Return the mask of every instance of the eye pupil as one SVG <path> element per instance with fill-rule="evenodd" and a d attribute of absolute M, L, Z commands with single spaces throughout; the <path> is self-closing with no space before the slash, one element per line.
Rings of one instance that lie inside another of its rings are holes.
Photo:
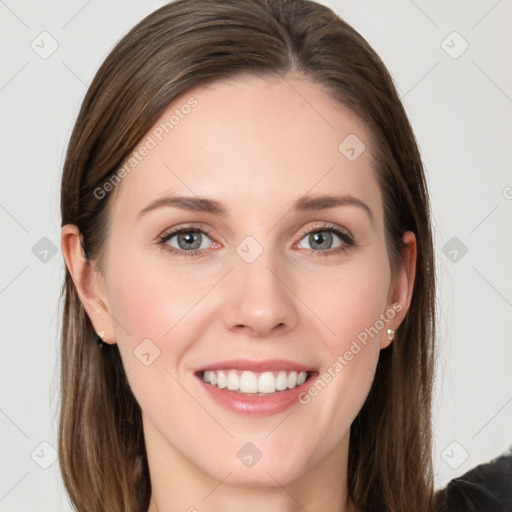
<path fill-rule="evenodd" d="M 322 232 L 317 232 L 310 235 L 310 241 L 311 247 L 313 247 L 313 243 L 317 243 L 319 244 L 321 249 L 329 249 L 329 247 L 332 242 L 332 235 L 330 232 L 324 231 Z"/>
<path fill-rule="evenodd" d="M 201 244 L 200 241 L 200 233 L 192 231 L 184 232 L 178 235 L 178 243 L 182 249 L 195 249 L 199 248 Z M 185 242 L 184 246 L 182 246 L 182 242 Z M 188 243 L 192 241 L 192 244 Z M 198 241 L 199 239 L 199 243 L 197 243 Z"/>

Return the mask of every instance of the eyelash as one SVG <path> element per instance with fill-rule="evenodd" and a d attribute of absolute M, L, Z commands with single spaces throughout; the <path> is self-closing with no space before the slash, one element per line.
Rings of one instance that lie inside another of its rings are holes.
<path fill-rule="evenodd" d="M 336 234 L 345 244 L 333 249 L 316 251 L 312 249 L 308 249 L 313 252 L 314 257 L 324 257 L 347 252 L 351 247 L 355 245 L 355 241 L 349 232 L 332 224 L 325 224 L 303 231 L 300 235 L 300 241 L 307 235 L 319 232 L 328 232 Z M 174 255 L 185 257 L 192 257 L 200 255 L 205 249 L 198 249 L 190 251 L 178 250 L 168 245 L 167 242 L 173 237 L 182 233 L 193 231 L 206 235 L 211 238 L 208 228 L 190 225 L 188 226 L 183 226 L 172 231 L 165 233 L 159 237 L 158 243 L 162 245 L 165 250 Z"/>

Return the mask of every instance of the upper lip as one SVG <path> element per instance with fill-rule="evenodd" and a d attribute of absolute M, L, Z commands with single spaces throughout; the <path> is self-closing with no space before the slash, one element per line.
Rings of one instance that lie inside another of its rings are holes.
<path fill-rule="evenodd" d="M 275 359 L 259 360 L 241 359 L 235 359 L 220 361 L 203 366 L 197 369 L 196 372 L 219 370 L 227 370 L 231 369 L 236 370 L 245 370 L 255 372 L 273 371 L 286 370 L 302 372 L 302 371 L 309 372 L 315 371 L 315 368 L 295 362 L 283 359 Z"/>

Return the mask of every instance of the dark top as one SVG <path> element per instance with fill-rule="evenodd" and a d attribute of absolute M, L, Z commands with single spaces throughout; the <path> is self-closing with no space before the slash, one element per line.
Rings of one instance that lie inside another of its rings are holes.
<path fill-rule="evenodd" d="M 461 476 L 450 481 L 446 487 L 436 493 L 437 505 L 436 512 L 512 512 L 512 451 L 489 462 L 478 466 Z"/>

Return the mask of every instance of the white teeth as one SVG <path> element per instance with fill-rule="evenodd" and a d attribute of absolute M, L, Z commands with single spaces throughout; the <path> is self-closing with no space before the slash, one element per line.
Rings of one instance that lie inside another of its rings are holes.
<path fill-rule="evenodd" d="M 232 391 L 238 391 L 241 393 L 253 394 L 257 393 L 264 394 L 270 394 L 279 391 L 283 391 L 287 389 L 292 389 L 303 384 L 306 380 L 308 376 L 308 372 L 285 371 L 273 372 L 269 371 L 258 373 L 248 371 L 226 370 L 220 370 L 216 371 L 204 371 L 203 376 L 203 381 L 222 389 L 226 388 Z"/>
<path fill-rule="evenodd" d="M 288 380 L 287 385 L 289 389 L 296 387 L 297 383 L 297 372 L 293 371 L 288 375 Z"/>
<path fill-rule="evenodd" d="M 288 377 L 286 372 L 282 371 L 280 371 L 277 376 L 276 381 L 276 390 L 281 391 L 287 389 L 288 385 Z"/>
<path fill-rule="evenodd" d="M 239 390 L 244 393 L 254 393 L 258 392 L 258 380 L 256 374 L 252 372 L 248 371 L 244 371 L 240 377 L 240 381 Z"/>
<path fill-rule="evenodd" d="M 263 372 L 260 376 L 258 382 L 258 391 L 261 393 L 273 393 L 275 390 L 275 380 L 274 376 L 272 372 Z"/>
<path fill-rule="evenodd" d="M 215 373 L 217 373 L 217 387 L 220 387 L 218 388 L 223 389 L 227 387 L 227 379 L 225 373 L 221 371 Z"/>
<path fill-rule="evenodd" d="M 236 372 L 232 371 L 229 371 L 227 375 L 227 389 L 230 390 L 235 391 L 233 390 L 238 390 L 240 386 L 240 380 Z"/>

